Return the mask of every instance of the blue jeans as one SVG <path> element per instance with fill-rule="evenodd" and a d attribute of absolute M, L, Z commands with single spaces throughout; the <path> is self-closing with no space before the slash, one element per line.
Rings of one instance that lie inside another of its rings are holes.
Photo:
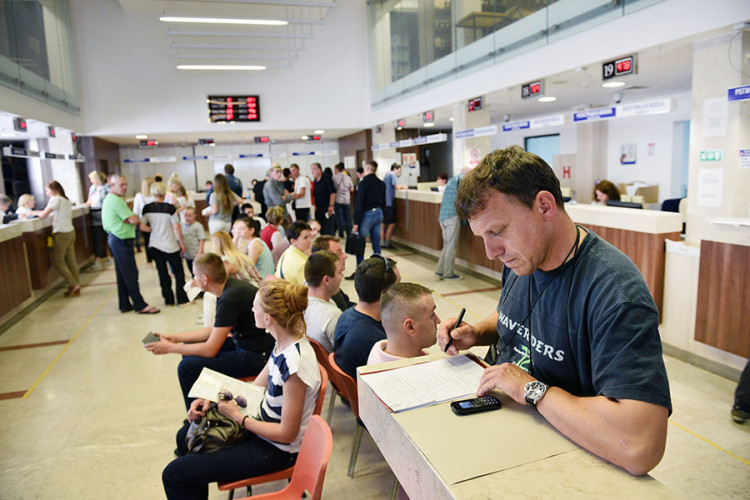
<path fill-rule="evenodd" d="M 221 349 L 213 359 L 199 356 L 184 356 L 178 367 L 178 377 L 181 387 L 186 407 L 188 409 L 193 399 L 187 396 L 204 367 L 208 368 L 234 378 L 243 378 L 257 375 L 264 367 L 270 355 L 270 352 L 256 352 L 238 348 L 232 339 L 228 337 Z"/>
<path fill-rule="evenodd" d="M 139 290 L 138 273 L 134 252 L 134 239 L 121 239 L 110 233 L 107 240 L 115 262 L 119 304 L 119 309 L 124 312 L 135 309 L 139 312 L 149 306 L 144 300 Z"/>
<path fill-rule="evenodd" d="M 169 500 L 179 500 L 208 499 L 208 485 L 212 482 L 231 482 L 279 471 L 294 465 L 297 459 L 297 454 L 283 451 L 272 444 L 255 436 L 240 444 L 211 453 L 187 454 L 185 439 L 189 426 L 187 422 L 178 432 L 176 438 L 179 457 L 172 461 L 163 471 L 162 478 L 166 495 Z"/>
<path fill-rule="evenodd" d="M 371 241 L 374 253 L 381 253 L 380 240 L 380 232 L 381 224 L 383 221 L 383 211 L 379 207 L 365 212 L 360 223 L 358 233 L 365 237 L 369 236 Z M 364 254 L 357 254 L 357 264 L 359 265 L 364 259 Z"/>
<path fill-rule="evenodd" d="M 349 204 L 343 204 L 335 203 L 334 207 L 336 222 L 336 228 L 339 237 L 344 237 L 350 234 L 352 227 L 352 222 Z"/>

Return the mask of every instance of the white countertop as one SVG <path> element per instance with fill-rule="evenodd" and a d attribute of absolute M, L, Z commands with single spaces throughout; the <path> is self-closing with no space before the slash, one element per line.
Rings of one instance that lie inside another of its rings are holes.
<path fill-rule="evenodd" d="M 442 202 L 443 194 L 441 193 L 428 190 L 400 190 L 396 191 L 395 196 L 398 199 L 405 199 L 411 201 L 416 201 L 439 204 Z"/>
<path fill-rule="evenodd" d="M 50 215 L 43 219 L 37 218 L 13 221 L 11 224 L 19 227 L 21 232 L 32 232 L 52 225 L 52 216 Z M 72 207 L 72 218 L 75 219 L 89 212 L 89 207 L 85 205 L 80 205 Z"/>
<path fill-rule="evenodd" d="M 18 224 L 11 223 L 11 224 L 0 225 L 0 242 L 8 241 L 9 240 L 21 236 L 23 232 L 21 228 Z"/>
<path fill-rule="evenodd" d="M 575 223 L 594 225 L 611 228 L 654 234 L 659 234 L 682 231 L 682 216 L 678 213 L 604 206 L 592 205 L 580 205 L 566 204 L 565 209 Z"/>

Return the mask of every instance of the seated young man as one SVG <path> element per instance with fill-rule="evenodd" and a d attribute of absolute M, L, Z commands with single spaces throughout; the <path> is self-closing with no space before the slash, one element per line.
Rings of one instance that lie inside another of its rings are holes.
<path fill-rule="evenodd" d="M 345 272 L 345 268 L 347 256 L 340 242 L 340 238 L 329 235 L 321 235 L 313 240 L 311 247 L 312 253 L 324 250 L 329 251 L 337 255 L 341 263 L 342 272 Z M 331 298 L 342 312 L 354 305 L 344 291 L 340 289 Z"/>
<path fill-rule="evenodd" d="M 222 260 L 217 254 L 206 253 L 196 258 L 193 264 L 195 281 L 202 291 L 211 293 L 217 296 L 216 314 L 213 326 L 181 334 L 159 334 L 160 341 L 144 345 L 146 349 L 157 355 L 171 353 L 183 354 L 183 358 L 178 367 L 178 376 L 186 406 L 190 406 L 189 392 L 204 366 L 235 378 L 255 376 L 263 369 L 275 343 L 270 334 L 256 326 L 252 308 L 257 288 L 250 283 L 228 277 Z"/>
<path fill-rule="evenodd" d="M 437 326 L 441 322 L 436 313 L 436 306 L 430 290 L 421 285 L 414 283 L 397 283 L 388 288 L 383 294 L 381 300 L 381 314 L 382 322 L 387 338 L 374 344 L 367 360 L 368 365 L 421 356 L 427 354 L 424 349 L 436 344 Z"/>
<path fill-rule="evenodd" d="M 308 305 L 305 311 L 306 334 L 310 338 L 320 343 L 329 353 L 333 351 L 333 343 L 336 325 L 342 312 L 332 299 L 332 295 L 339 291 L 341 282 L 343 278 L 343 267 L 338 257 L 333 253 L 324 250 L 311 254 L 305 266 L 305 279 L 308 289 Z"/>
<path fill-rule="evenodd" d="M 360 264 L 355 271 L 355 289 L 359 297 L 359 302 L 342 313 L 336 326 L 334 341 L 335 361 L 344 372 L 356 379 L 356 367 L 366 365 L 368 357 L 373 345 L 377 342 L 386 339 L 386 334 L 381 321 L 381 310 L 380 306 L 381 294 L 392 285 L 400 280 L 395 268 L 395 262 L 378 254 L 371 257 Z"/>
<path fill-rule="evenodd" d="M 296 284 L 304 284 L 304 274 L 305 264 L 310 253 L 311 241 L 312 241 L 310 227 L 306 222 L 298 221 L 294 221 L 289 227 L 286 232 L 290 245 L 280 257 L 276 269 L 275 277 L 286 280 Z"/>
<path fill-rule="evenodd" d="M 254 211 L 253 205 L 250 203 L 245 203 L 241 205 L 241 209 L 242 215 L 246 216 L 251 219 L 258 221 L 261 230 L 264 229 L 267 223 L 264 219 L 258 216 L 255 216 Z"/>

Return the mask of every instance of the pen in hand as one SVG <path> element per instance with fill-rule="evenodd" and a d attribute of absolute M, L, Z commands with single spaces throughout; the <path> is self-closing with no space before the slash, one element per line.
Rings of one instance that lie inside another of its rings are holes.
<path fill-rule="evenodd" d="M 457 329 L 460 325 L 461 323 L 466 310 L 465 308 L 462 308 L 454 325 L 454 326 L 453 330 Z M 449 338 L 449 340 L 446 345 L 443 352 L 447 352 L 448 349 L 451 345 L 453 341 L 453 337 L 450 335 L 450 331 L 448 332 Z"/>

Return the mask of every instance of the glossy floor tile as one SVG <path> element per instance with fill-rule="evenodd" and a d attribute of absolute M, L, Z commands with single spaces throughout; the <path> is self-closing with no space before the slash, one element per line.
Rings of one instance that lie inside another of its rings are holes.
<path fill-rule="evenodd" d="M 185 308 L 163 307 L 156 271 L 144 263 L 143 254 L 138 254 L 141 288 L 147 302 L 162 308 L 162 314 L 149 316 L 118 312 L 114 269 L 82 273 L 84 287 L 80 298 L 65 299 L 61 290 L 1 335 L 0 348 L 59 341 L 66 343 L 0 351 L 0 392 L 12 398 L 0 400 L 3 418 L 0 436 L 0 498 L 121 499 L 162 499 L 161 470 L 173 458 L 174 436 L 185 415 L 176 374 L 178 355 L 154 356 L 144 350 L 140 341 L 148 331 L 179 332 L 197 328 L 196 320 L 202 309 L 200 304 Z M 675 410 L 670 420 L 667 454 L 651 475 L 685 498 L 748 498 L 750 487 L 750 424 L 736 425 L 729 418 L 735 383 L 673 358 L 666 358 Z M 372 439 L 365 432 L 353 479 L 346 476 L 355 426 L 350 410 L 337 400 L 331 424 L 334 437 L 334 453 L 328 469 L 323 497 L 327 499 L 389 499 L 395 479 Z M 433 274 L 436 261 L 402 248 L 383 252 L 395 258 L 404 281 L 416 281 L 434 290 L 439 317 L 456 316 L 461 307 L 467 307 L 466 319 L 473 323 L 494 311 L 500 293 L 496 284 L 468 274 L 460 281 L 438 280 Z M 283 482 L 255 488 L 256 494 L 283 487 Z M 210 499 L 224 499 L 227 495 L 211 486 Z M 357 299 L 351 280 L 342 285 L 352 299 Z M 345 274 L 351 274 L 356 264 L 350 256 Z M 502 484 L 495 493 L 488 493 L 488 498 L 501 498 Z M 628 492 L 613 492 L 612 496 L 626 498 Z M 327 416 L 328 396 L 322 414 Z"/>

